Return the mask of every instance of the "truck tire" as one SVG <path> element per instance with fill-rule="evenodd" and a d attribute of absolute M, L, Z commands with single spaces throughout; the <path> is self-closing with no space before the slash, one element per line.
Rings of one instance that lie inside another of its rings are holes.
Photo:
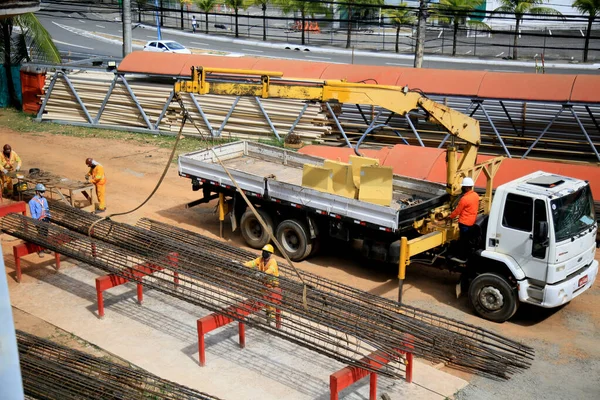
<path fill-rule="evenodd" d="M 469 290 L 469 299 L 474 308 L 476 313 L 482 318 L 496 322 L 504 322 L 511 318 L 517 310 L 518 306 L 518 295 L 516 291 L 507 280 L 503 276 L 493 273 L 483 273 L 475 278 L 471 283 Z"/>
<path fill-rule="evenodd" d="M 289 219 L 281 222 L 278 226 L 276 232 L 276 237 L 279 242 L 288 256 L 293 261 L 301 261 L 307 257 L 312 252 L 312 241 L 310 238 L 309 230 L 305 223 L 295 219 Z"/>
<path fill-rule="evenodd" d="M 256 217 L 250 209 L 247 209 L 241 217 L 240 226 L 241 233 L 248 246 L 256 249 L 260 249 L 270 242 L 270 235 L 265 231 Z M 257 209 L 257 211 L 267 226 L 271 234 L 273 234 L 273 223 L 271 218 L 264 210 Z"/>

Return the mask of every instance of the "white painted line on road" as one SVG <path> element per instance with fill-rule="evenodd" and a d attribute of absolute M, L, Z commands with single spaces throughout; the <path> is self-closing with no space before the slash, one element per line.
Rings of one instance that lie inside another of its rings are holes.
<path fill-rule="evenodd" d="M 550 35 L 551 36 L 552 36 L 552 32 L 549 28 L 548 31 Z"/>
<path fill-rule="evenodd" d="M 439 33 L 437 38 L 439 39 L 442 35 L 443 34 L 443 30 L 440 30 L 440 33 Z"/>
<path fill-rule="evenodd" d="M 584 37 L 585 36 L 582 30 L 583 29 L 579 29 L 581 36 Z"/>
<path fill-rule="evenodd" d="M 473 51 L 471 50 L 470 50 L 465 53 L 464 54 L 466 55 L 471 53 Z"/>
<path fill-rule="evenodd" d="M 157 36 L 155 35 L 153 36 L 147 36 L 147 38 L 155 39 Z"/>
<path fill-rule="evenodd" d="M 82 20 L 77 20 L 82 23 L 86 23 L 86 21 Z"/>
<path fill-rule="evenodd" d="M 502 52 L 498 54 L 494 57 L 499 57 L 503 55 L 505 53 L 503 52 Z"/>
<path fill-rule="evenodd" d="M 96 25 L 96 27 L 102 28 L 105 29 L 105 26 L 100 25 Z"/>
<path fill-rule="evenodd" d="M 330 57 L 326 57 L 310 56 L 304 56 L 307 58 L 318 59 L 329 60 L 331 59 Z"/>
<path fill-rule="evenodd" d="M 94 50 L 94 48 L 85 46 L 77 45 L 53 39 L 53 42 L 56 43 L 66 45 L 73 47 L 82 48 L 92 50 Z"/>
<path fill-rule="evenodd" d="M 195 42 L 191 42 L 189 43 L 203 46 L 209 46 L 209 45 L 205 43 Z"/>
<path fill-rule="evenodd" d="M 118 31 L 118 32 L 122 33 L 123 32 L 120 28 Z"/>
<path fill-rule="evenodd" d="M 441 52 L 441 49 L 439 48 L 437 49 L 432 53 L 436 53 Z"/>
<path fill-rule="evenodd" d="M 402 66 L 413 66 L 410 64 L 394 63 L 386 63 L 386 65 Z"/>
<path fill-rule="evenodd" d="M 490 71 L 497 72 L 502 72 L 517 73 L 521 73 L 525 71 L 511 70 L 494 69 Z"/>
<path fill-rule="evenodd" d="M 259 53 L 263 53 L 264 51 L 259 50 L 247 49 L 242 49 L 242 51 L 255 52 Z"/>

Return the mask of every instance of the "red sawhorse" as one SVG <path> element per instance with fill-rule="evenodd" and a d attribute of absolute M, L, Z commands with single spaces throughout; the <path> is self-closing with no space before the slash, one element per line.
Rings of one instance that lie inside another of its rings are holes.
<path fill-rule="evenodd" d="M 376 400 L 377 396 L 377 373 L 358 367 L 352 366 L 348 366 L 340 370 L 330 376 L 330 400 L 339 400 L 339 392 L 362 379 L 370 374 L 370 383 L 369 400 Z M 380 352 L 376 351 L 361 360 L 375 369 L 379 369 L 391 361 Z M 405 378 L 408 383 L 412 383 L 413 367 L 413 353 L 398 350 L 398 353 L 406 355 L 406 365 Z"/>
<path fill-rule="evenodd" d="M 22 275 L 21 262 L 20 258 L 29 254 L 38 253 L 45 249 L 37 244 L 26 242 L 21 244 L 13 246 L 13 253 L 15 261 L 16 277 L 17 282 L 21 282 Z M 54 252 L 56 266 L 54 267 L 57 272 L 60 268 L 60 254 L 55 252 Z"/>
<path fill-rule="evenodd" d="M 42 247 L 29 242 L 25 242 L 18 245 L 13 246 L 13 253 L 15 261 L 16 277 L 17 282 L 20 282 L 22 277 L 21 257 L 34 253 L 38 253 L 45 249 Z M 0 218 L 12 213 L 19 213 L 26 216 L 27 204 L 22 201 L 12 203 L 0 206 Z M 60 255 L 55 252 L 56 270 L 58 271 L 60 267 Z"/>
<path fill-rule="evenodd" d="M 266 307 L 265 304 L 258 302 L 246 301 L 234 306 L 226 308 L 220 312 L 211 314 L 207 316 L 197 320 L 199 359 L 200 366 L 206 366 L 205 345 L 205 334 L 235 321 L 231 316 L 241 316 L 245 317 L 255 313 Z M 274 304 L 279 304 L 282 299 L 281 288 L 273 288 L 269 290 L 269 294 L 264 297 Z M 240 348 L 245 348 L 245 325 L 242 321 L 238 323 L 239 335 L 239 340 Z M 280 309 L 276 309 L 275 313 L 276 326 L 277 330 L 281 328 L 281 313 Z"/>
<path fill-rule="evenodd" d="M 103 293 L 104 291 L 117 286 L 125 284 L 131 280 L 136 282 L 138 302 L 141 305 L 143 301 L 143 284 L 141 283 L 144 276 L 150 275 L 155 272 L 163 270 L 165 268 L 149 263 L 144 263 L 128 269 L 128 271 L 122 276 L 114 274 L 110 274 L 96 278 L 96 285 L 98 308 L 98 314 L 100 318 L 104 318 L 104 302 Z M 171 253 L 168 258 L 170 264 L 176 267 L 177 265 L 178 255 L 175 253 Z M 177 272 L 173 272 L 175 285 L 179 285 L 179 276 Z M 94 253 L 95 249 L 93 248 L 92 252 Z"/>

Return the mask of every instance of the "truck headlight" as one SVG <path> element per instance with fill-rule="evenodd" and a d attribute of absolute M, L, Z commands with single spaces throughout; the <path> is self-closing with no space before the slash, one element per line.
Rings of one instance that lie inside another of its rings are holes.
<path fill-rule="evenodd" d="M 565 269 L 565 265 L 560 265 L 562 266 L 557 266 L 556 268 L 556 272 L 560 272 L 564 270 Z"/>

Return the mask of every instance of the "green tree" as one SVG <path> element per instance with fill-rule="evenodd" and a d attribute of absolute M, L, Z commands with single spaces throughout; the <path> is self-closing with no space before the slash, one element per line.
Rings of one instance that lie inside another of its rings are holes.
<path fill-rule="evenodd" d="M 320 1 L 308 0 L 277 0 L 273 2 L 280 6 L 284 13 L 292 13 L 299 12 L 301 16 L 302 29 L 301 32 L 301 42 L 303 46 L 305 43 L 305 29 L 304 29 L 307 16 L 310 16 L 314 18 L 315 14 L 323 14 L 330 15 L 330 10 L 328 6 Z"/>
<path fill-rule="evenodd" d="M 347 30 L 347 35 L 346 48 L 351 48 L 351 43 L 353 22 L 356 17 L 363 19 L 376 10 L 378 11 L 377 5 L 378 6 L 384 5 L 384 0 L 349 0 L 349 1 L 340 3 L 339 8 L 340 11 L 346 11 L 348 21 Z"/>
<path fill-rule="evenodd" d="M 592 25 L 594 21 L 600 14 L 600 0 L 575 0 L 572 5 L 572 6 L 578 10 L 583 14 L 588 14 L 588 23 L 585 40 L 583 56 L 583 61 L 587 62 L 588 60 L 589 42 L 592 29 Z"/>
<path fill-rule="evenodd" d="M 252 4 L 261 7 L 263 15 L 263 41 L 267 41 L 266 24 L 266 12 L 268 5 L 273 3 L 275 1 L 273 0 L 251 0 Z"/>
<path fill-rule="evenodd" d="M 546 0 L 500 0 L 501 6 L 495 9 L 495 11 L 506 14 L 513 14 L 515 17 L 515 30 L 513 46 L 513 59 L 517 59 L 518 52 L 517 49 L 520 26 L 524 16 L 527 14 L 538 15 L 562 15 L 560 12 L 552 8 L 540 6 Z"/>
<path fill-rule="evenodd" d="M 433 6 L 432 10 L 437 19 L 443 22 L 447 22 L 451 24 L 453 28 L 453 39 L 452 56 L 456 56 L 456 51 L 458 31 L 461 25 L 477 26 L 485 29 L 489 29 L 488 25 L 482 22 L 475 20 L 470 20 L 469 17 L 475 11 L 477 7 L 483 4 L 484 0 L 440 0 L 440 2 Z"/>
<path fill-rule="evenodd" d="M 393 24 L 396 28 L 395 51 L 397 54 L 399 51 L 399 35 L 401 27 L 405 25 L 413 25 L 416 20 L 415 12 L 410 10 L 406 2 L 402 2 L 395 8 L 391 10 L 386 10 L 386 14 L 391 20 Z"/>
<path fill-rule="evenodd" d="M 194 0 L 194 3 L 198 8 L 199 9 L 204 12 L 205 16 L 205 33 L 208 34 L 209 32 L 209 21 L 208 23 L 209 16 L 209 12 L 213 9 L 216 4 L 216 0 Z"/>
<path fill-rule="evenodd" d="M 224 2 L 227 6 L 231 7 L 234 11 L 235 17 L 235 38 L 239 37 L 239 25 L 238 21 L 239 17 L 239 11 L 240 9 L 244 10 L 247 9 L 249 4 L 247 0 L 225 0 Z"/>
<path fill-rule="evenodd" d="M 16 90 L 13 84 L 11 66 L 17 66 L 24 61 L 30 62 L 33 60 L 57 64 L 61 62 L 61 58 L 58 50 L 52 40 L 50 35 L 32 12 L 12 17 L 0 18 L 0 49 L 8 83 L 8 89 L 11 105 L 17 108 L 22 107 L 16 95 Z M 18 32 L 14 32 L 14 27 L 18 27 Z"/>

